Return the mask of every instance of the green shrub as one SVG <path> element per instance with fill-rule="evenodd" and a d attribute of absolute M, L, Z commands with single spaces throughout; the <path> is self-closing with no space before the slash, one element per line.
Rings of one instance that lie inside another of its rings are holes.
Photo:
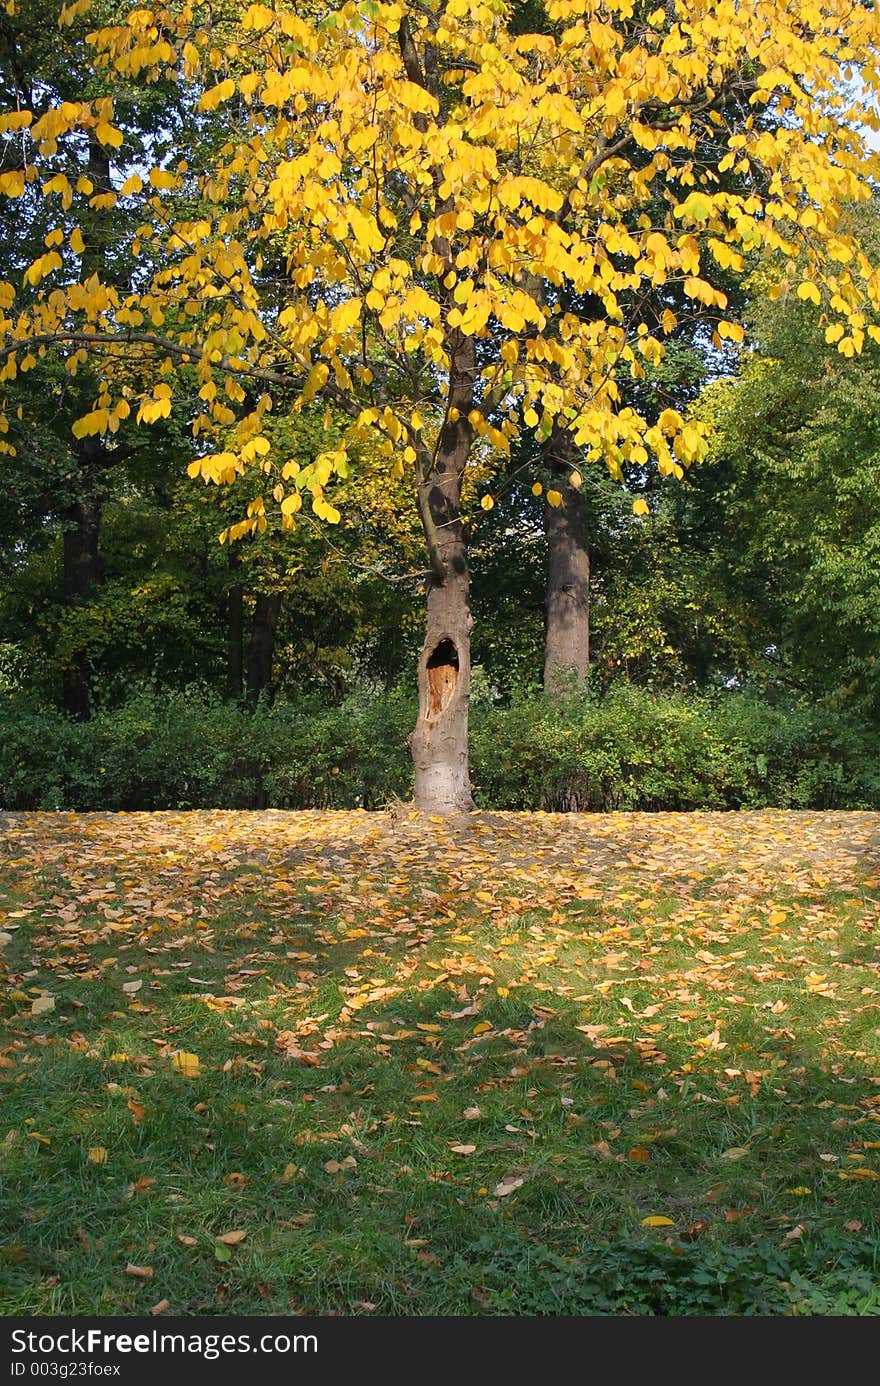
<path fill-rule="evenodd" d="M 874 729 L 820 705 L 765 703 L 734 690 L 705 695 L 662 694 L 626 685 L 599 699 L 575 695 L 555 704 L 534 693 L 501 707 L 481 698 L 471 710 L 471 773 L 478 804 L 485 808 L 567 811 L 770 808 L 880 808 L 880 743 Z M 308 698 L 259 707 L 255 716 L 200 689 L 162 692 L 147 687 L 83 724 L 14 693 L 0 694 L 0 806 L 9 809 L 130 810 L 172 808 L 375 808 L 411 794 L 412 772 L 406 738 L 415 721 L 416 703 L 409 692 L 353 696 L 337 707 Z"/>

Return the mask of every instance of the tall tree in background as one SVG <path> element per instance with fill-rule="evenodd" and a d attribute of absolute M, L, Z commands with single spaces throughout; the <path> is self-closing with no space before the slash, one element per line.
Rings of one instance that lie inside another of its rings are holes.
<path fill-rule="evenodd" d="M 95 68 L 139 84 L 176 82 L 177 99 L 203 113 L 145 176 L 108 100 L 58 103 L 31 123 L 23 110 L 5 116 L 6 129 L 32 141 L 25 163 L 0 175 L 0 189 L 12 198 L 38 187 L 73 209 L 94 199 L 56 169 L 59 150 L 93 135 L 114 153 L 115 208 L 135 216 L 130 248 L 142 267 L 126 288 L 97 273 L 72 283 L 65 269 L 83 253 L 72 230 L 29 265 L 25 298 L 11 282 L 1 290 L 7 379 L 49 344 L 68 343 L 72 366 L 99 355 L 103 373 L 94 406 L 78 425 L 84 436 L 103 437 L 129 408 L 131 358 L 154 366 L 153 380 L 140 391 L 138 418 L 147 424 L 198 398 L 193 428 L 216 446 L 193 463 L 193 471 L 220 482 L 256 466 L 267 483 L 231 536 L 265 529 L 272 503 L 291 526 L 307 492 L 318 519 L 338 520 L 326 488 L 348 473 L 347 452 L 379 434 L 392 478 L 411 468 L 428 557 L 427 628 L 419 665 L 420 713 L 412 739 L 417 805 L 444 813 L 471 806 L 467 751 L 470 627 L 468 557 L 460 498 L 466 470 L 489 449 L 505 453 L 523 424 L 543 443 L 562 427 L 591 460 L 677 471 L 705 451 L 701 429 L 667 408 L 654 423 L 621 397 L 618 376 L 657 360 L 678 319 L 670 308 L 655 322 L 621 304 L 673 281 L 721 339 L 737 339 L 717 273 L 742 270 L 747 254 L 775 256 L 792 267 L 801 297 L 822 305 L 840 327 L 839 350 L 861 350 L 880 279 L 840 217 L 844 203 L 866 197 L 879 160 L 864 147 L 880 22 L 875 10 L 831 0 L 794 9 L 780 0 L 683 0 L 650 10 L 626 0 L 551 0 L 545 32 L 511 34 L 504 0 L 294 6 L 282 0 L 226 14 L 196 0 L 129 6 L 93 34 Z M 340 442 L 303 466 L 273 451 L 266 424 L 274 392 L 297 410 L 322 397 L 349 420 Z M 576 295 L 594 295 L 603 313 L 590 319 L 567 308 Z M 73 0 L 67 17 L 91 11 L 91 0 Z M 741 181 L 732 192 L 720 180 L 731 168 Z M 865 95 L 851 96 L 856 69 Z"/>

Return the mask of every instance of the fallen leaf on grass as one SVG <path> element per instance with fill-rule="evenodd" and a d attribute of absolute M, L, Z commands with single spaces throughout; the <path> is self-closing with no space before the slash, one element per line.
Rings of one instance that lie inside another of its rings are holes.
<path fill-rule="evenodd" d="M 342 1161 L 330 1160 L 324 1164 L 325 1171 L 329 1174 L 334 1174 L 348 1170 L 357 1168 L 357 1160 L 352 1156 L 346 1156 Z"/>
<path fill-rule="evenodd" d="M 247 1238 L 247 1230 L 234 1230 L 216 1236 L 216 1240 L 228 1246 L 233 1246 L 238 1244 Z"/>
<path fill-rule="evenodd" d="M 139 1266 L 130 1262 L 126 1264 L 125 1273 L 130 1276 L 140 1279 L 148 1279 L 152 1278 L 154 1274 L 154 1270 L 152 1266 Z"/>
<path fill-rule="evenodd" d="M 746 1147 L 731 1147 L 721 1153 L 719 1158 L 729 1161 L 737 1161 L 749 1155 L 751 1150 Z"/>
<path fill-rule="evenodd" d="M 31 1006 L 31 1015 L 35 1016 L 55 1010 L 55 999 L 53 996 L 44 994 L 34 999 Z"/>
<path fill-rule="evenodd" d="M 94 1146 L 89 1148 L 87 1156 L 88 1162 L 98 1165 L 106 1163 L 108 1158 L 108 1152 L 106 1148 L 102 1146 Z"/>
<path fill-rule="evenodd" d="M 181 1050 L 176 1052 L 173 1057 L 173 1065 L 174 1071 L 188 1077 L 198 1076 L 200 1072 L 200 1060 L 198 1055 Z"/>
<path fill-rule="evenodd" d="M 142 1175 L 135 1181 L 127 1186 L 126 1197 L 129 1198 L 143 1193 L 148 1189 L 155 1185 L 157 1180 L 153 1177 Z"/>
<path fill-rule="evenodd" d="M 494 1197 L 503 1198 L 508 1196 L 523 1185 L 525 1181 L 523 1176 L 508 1175 L 503 1178 L 497 1183 L 492 1192 Z"/>
<path fill-rule="evenodd" d="M 169 1299 L 162 1299 L 151 1307 L 149 1312 L 153 1316 L 159 1315 L 167 1311 L 171 1307 Z"/>
<path fill-rule="evenodd" d="M 641 1220 L 641 1225 L 645 1227 L 657 1228 L 674 1226 L 674 1220 L 663 1215 L 649 1215 Z"/>
<path fill-rule="evenodd" d="M 475 1144 L 468 1144 L 452 1143 L 449 1147 L 451 1152 L 464 1156 L 472 1154 L 477 1150 Z"/>

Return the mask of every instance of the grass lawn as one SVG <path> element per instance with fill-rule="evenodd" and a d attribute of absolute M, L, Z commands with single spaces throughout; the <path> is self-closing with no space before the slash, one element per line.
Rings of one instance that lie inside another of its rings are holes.
<path fill-rule="evenodd" d="M 677 815 L 476 814 L 460 821 L 425 820 L 400 809 L 391 813 L 219 813 L 0 815 L 0 1312 L 8 1314 L 191 1314 L 880 1313 L 880 814 L 771 812 Z"/>

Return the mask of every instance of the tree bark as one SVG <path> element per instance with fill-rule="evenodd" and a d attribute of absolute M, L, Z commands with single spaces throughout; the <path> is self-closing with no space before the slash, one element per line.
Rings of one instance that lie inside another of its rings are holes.
<path fill-rule="evenodd" d="M 66 526 L 63 534 L 62 589 L 65 602 L 74 605 L 86 600 L 101 580 L 102 566 L 98 550 L 102 505 L 98 498 L 85 501 L 79 501 L 70 506 L 65 515 Z M 86 656 L 84 651 L 75 651 L 62 671 L 62 699 L 65 712 L 79 720 L 88 720 L 91 714 L 91 707 Z"/>
<path fill-rule="evenodd" d="M 561 430 L 555 430 L 549 444 L 554 475 L 553 486 L 562 496 L 562 504 L 556 508 L 545 501 L 545 528 L 548 550 L 545 634 L 544 690 L 550 696 L 557 696 L 571 685 L 580 686 L 586 682 L 589 663 L 589 559 L 587 543 L 587 510 L 585 496 L 568 480 L 573 463 L 567 456 L 571 439 L 556 437 Z"/>
<path fill-rule="evenodd" d="M 419 717 L 410 741 L 414 764 L 414 799 L 417 809 L 442 814 L 468 811 L 474 807 L 469 777 L 468 734 L 471 617 L 468 592 L 469 581 L 466 563 L 453 560 L 448 577 L 442 582 L 433 576 L 428 580 L 426 633 L 418 667 Z"/>
<path fill-rule="evenodd" d="M 276 634 L 282 603 L 281 593 L 259 593 L 257 596 L 249 643 L 247 677 L 247 703 L 253 710 L 257 705 L 261 694 L 271 688 L 272 669 Z"/>
<path fill-rule="evenodd" d="M 460 513 L 461 478 L 472 444 L 472 428 L 467 416 L 472 404 L 475 361 L 473 341 L 456 335 L 448 417 L 441 430 L 435 457 L 418 454 L 419 507 L 431 562 L 431 572 L 427 582 L 427 625 L 418 668 L 419 717 L 409 740 L 414 762 L 414 802 L 418 809 L 443 815 L 472 810 L 474 805 L 469 776 L 468 733 L 471 617 L 466 539 Z"/>

